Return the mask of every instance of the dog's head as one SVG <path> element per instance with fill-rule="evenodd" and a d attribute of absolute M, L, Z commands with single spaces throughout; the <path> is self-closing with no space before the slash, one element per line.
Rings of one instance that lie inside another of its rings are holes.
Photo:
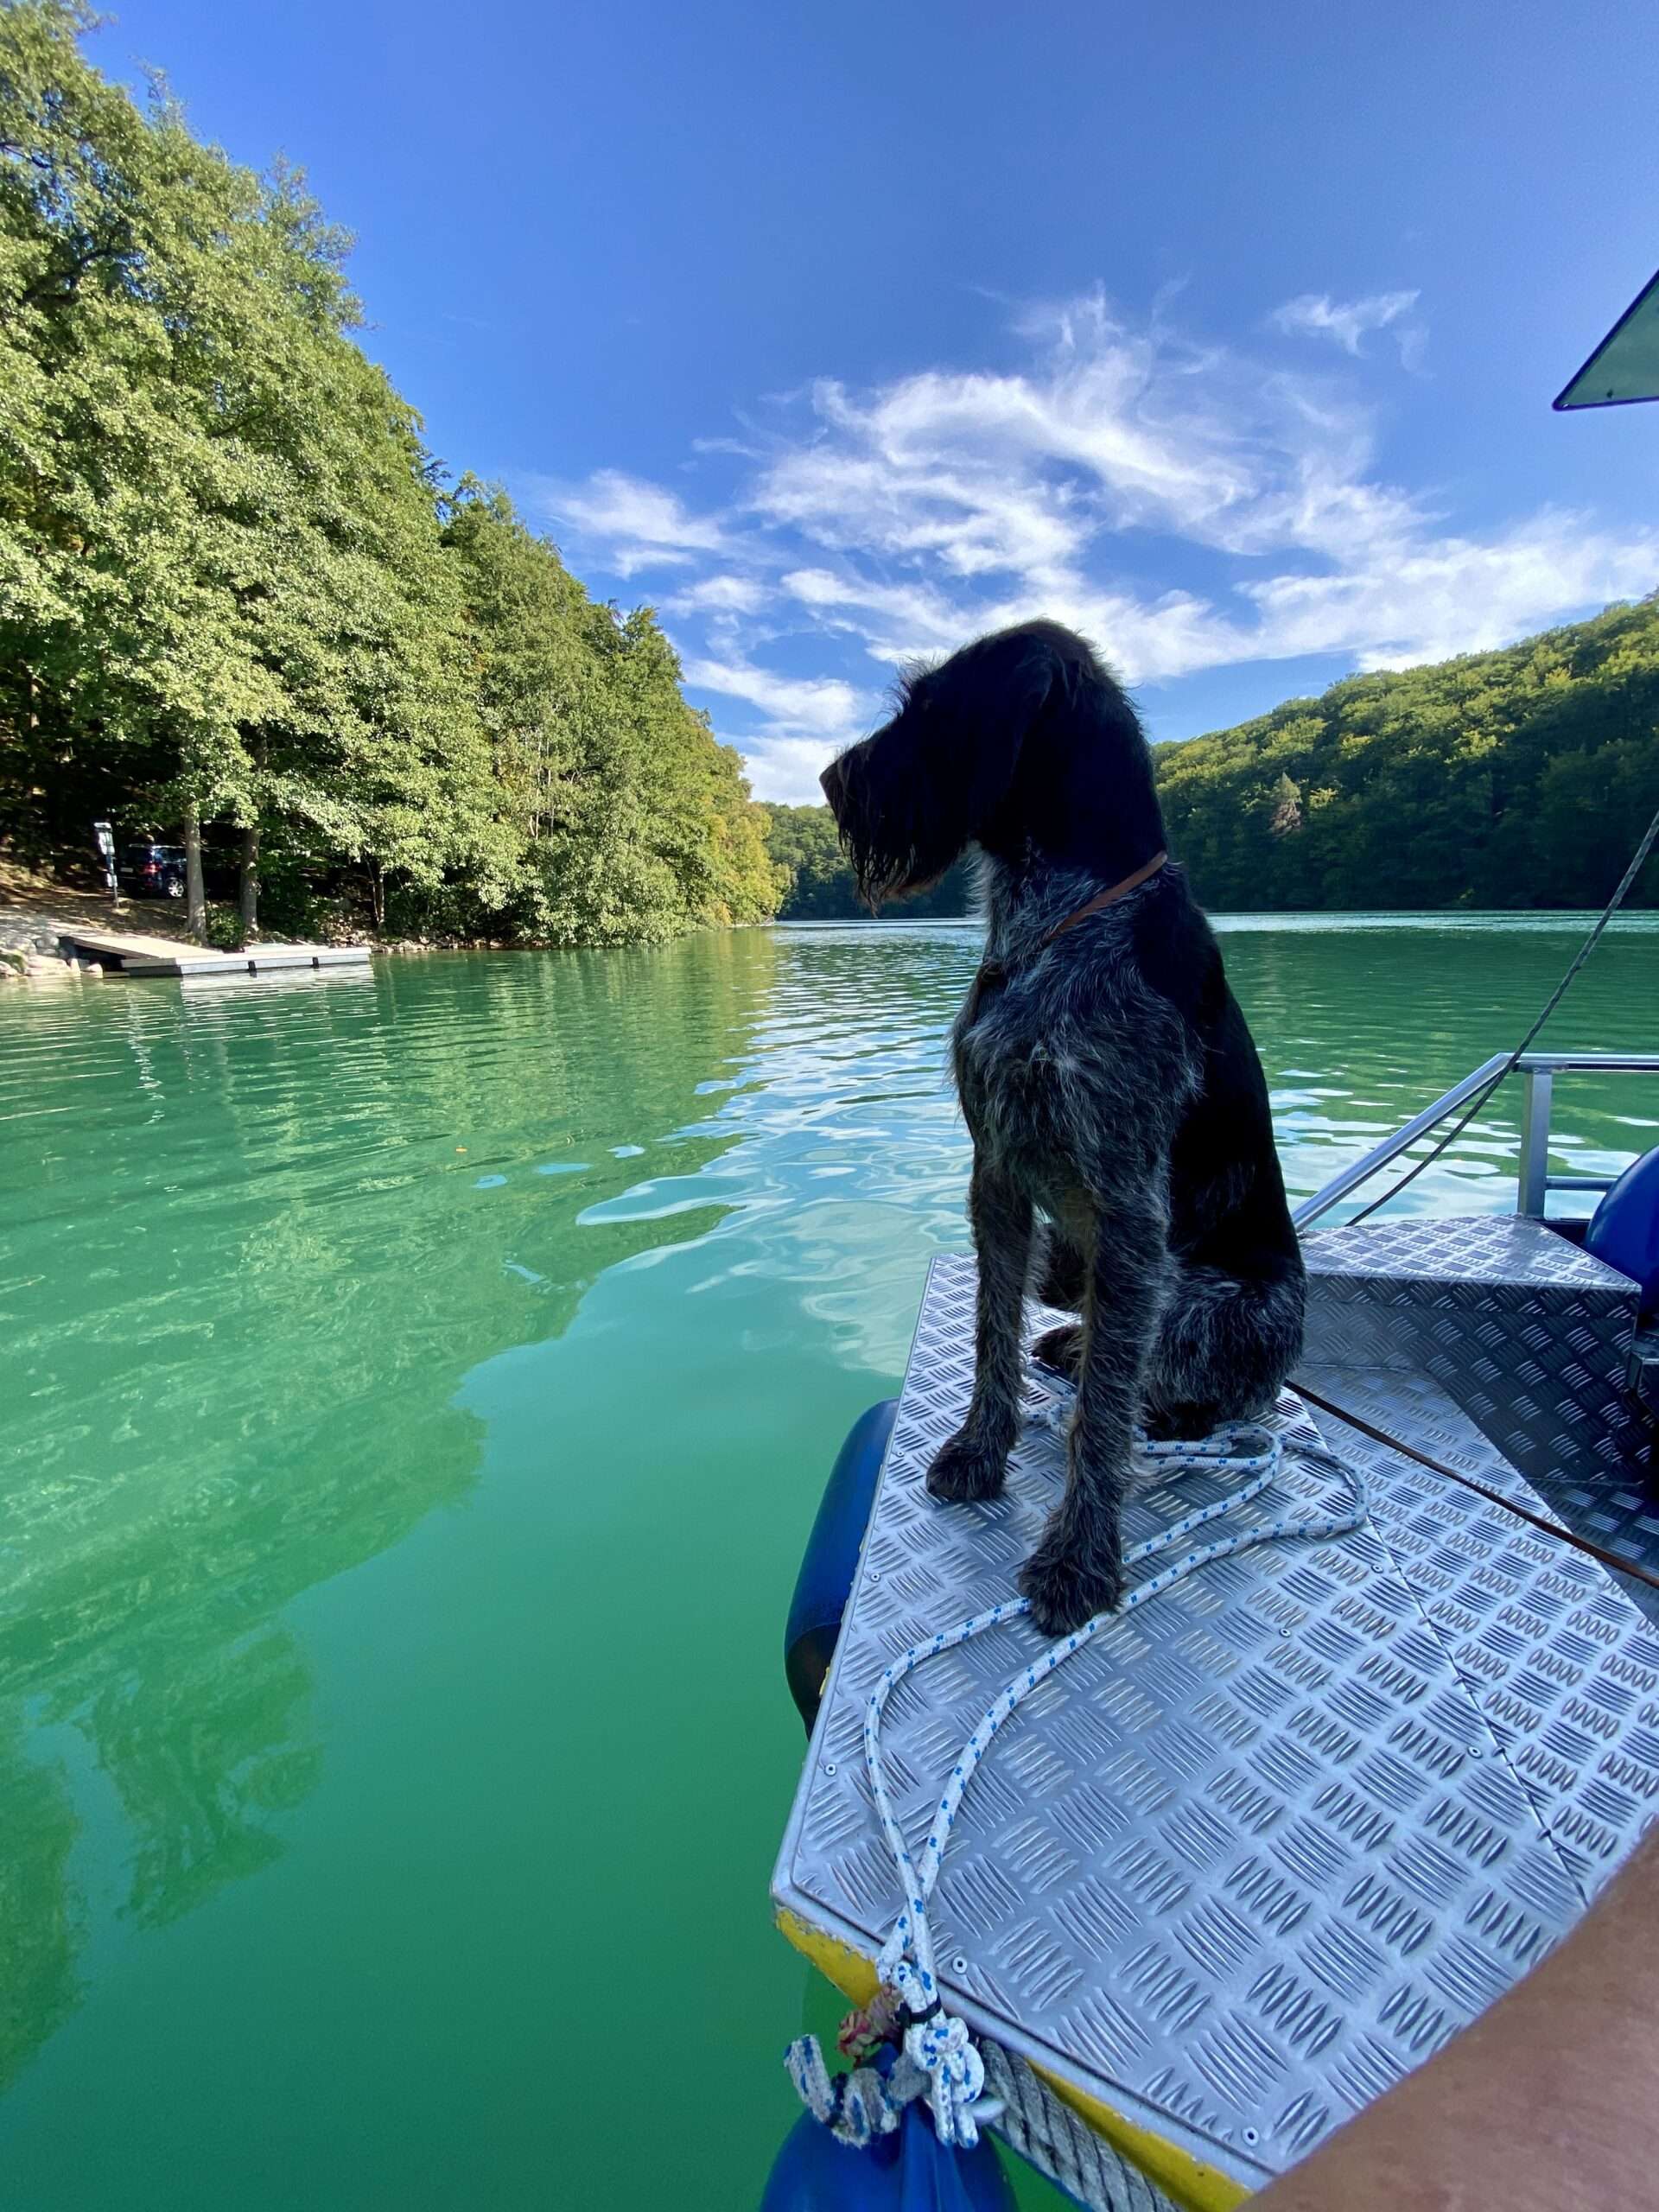
<path fill-rule="evenodd" d="M 1053 622 L 1033 621 L 978 639 L 938 665 L 911 671 L 901 679 L 899 711 L 880 729 L 844 751 L 820 779 L 864 898 L 872 906 L 923 890 L 943 875 L 971 842 L 1011 860 L 1034 846 L 1056 861 L 1097 857 L 1079 847 L 1090 818 L 1098 823 L 1103 797 L 1112 812 L 1156 810 L 1146 744 L 1132 707 L 1083 640 Z"/>

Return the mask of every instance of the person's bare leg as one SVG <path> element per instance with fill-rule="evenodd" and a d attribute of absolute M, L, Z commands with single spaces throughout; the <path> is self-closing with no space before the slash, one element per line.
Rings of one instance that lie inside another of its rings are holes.
<path fill-rule="evenodd" d="M 1357 2117 L 1312 2156 L 1250 2201 L 1262 2212 L 1627 2212 L 1659 2205 L 1659 1832 L 1655 1833 L 1583 1922 L 1536 1969 L 1433 2058 Z"/>

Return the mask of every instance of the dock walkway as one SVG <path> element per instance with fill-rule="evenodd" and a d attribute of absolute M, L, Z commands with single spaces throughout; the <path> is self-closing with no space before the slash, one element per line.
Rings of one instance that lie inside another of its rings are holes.
<path fill-rule="evenodd" d="M 160 937 L 86 929 L 76 925 L 58 925 L 58 945 L 66 958 L 96 959 L 108 970 L 127 976 L 183 977 L 264 973 L 279 969 L 319 969 L 368 963 L 371 955 L 366 944 L 328 945 L 259 942 L 240 951 L 222 951 Z"/>

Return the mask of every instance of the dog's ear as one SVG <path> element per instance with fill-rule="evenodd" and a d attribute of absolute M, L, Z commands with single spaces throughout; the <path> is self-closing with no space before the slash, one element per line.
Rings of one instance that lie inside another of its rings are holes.
<path fill-rule="evenodd" d="M 913 893 L 937 880 L 985 830 L 1009 795 L 1026 737 L 1070 673 L 1055 644 L 1039 630 L 1025 628 L 995 634 L 964 648 L 938 668 L 914 671 L 904 678 L 900 710 L 887 726 L 840 755 L 820 779 L 863 893 L 874 911 L 884 898 Z"/>
<path fill-rule="evenodd" d="M 1068 682 L 1069 672 L 1051 639 L 1040 631 L 1017 629 L 991 635 L 961 651 L 934 674 L 925 711 L 923 750 L 931 757 L 937 781 L 954 786 L 954 798 L 968 824 L 963 843 L 979 834 L 1007 798 L 1014 780 L 1022 747 L 1034 722 Z"/>

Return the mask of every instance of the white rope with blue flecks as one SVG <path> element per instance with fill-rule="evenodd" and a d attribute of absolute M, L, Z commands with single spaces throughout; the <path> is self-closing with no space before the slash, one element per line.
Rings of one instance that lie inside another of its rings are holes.
<path fill-rule="evenodd" d="M 1129 1587 L 1115 1611 L 1098 1614 L 1011 1678 L 982 1714 L 951 1770 L 918 1859 L 913 1859 L 888 1799 L 880 1762 L 880 1733 L 886 1703 L 897 1684 L 928 1659 L 1031 1611 L 1027 1599 L 1010 1599 L 908 1649 L 886 1669 L 868 1701 L 863 1726 L 865 1760 L 879 1819 L 907 1899 L 878 1960 L 879 1980 L 898 1990 L 907 2019 L 899 2056 L 886 2078 L 868 2066 L 831 2078 L 816 2037 L 799 2037 L 789 2046 L 785 2063 L 804 2104 L 844 2142 L 861 2145 L 896 2128 L 905 2104 L 925 2095 L 940 2142 L 971 2149 L 982 2124 L 999 2117 L 1001 2103 L 984 2096 L 985 2067 L 964 2021 L 944 2012 L 936 1975 L 928 1910 L 948 1840 L 973 1776 L 1000 1729 L 1027 1697 L 1099 1631 L 1204 1565 L 1270 1541 L 1325 1541 L 1351 1534 L 1365 1518 L 1365 1492 L 1361 1471 L 1320 1446 L 1297 1444 L 1296 1458 L 1336 1474 L 1347 1491 L 1347 1509 L 1319 1514 L 1283 1515 L 1196 1546 Z M 1245 1478 L 1224 1497 L 1190 1513 L 1125 1553 L 1125 1569 L 1167 1552 L 1182 1539 L 1255 1499 L 1271 1484 L 1285 1454 L 1283 1437 L 1257 1423 L 1224 1426 L 1202 1442 L 1158 1442 L 1137 1437 L 1137 1457 L 1168 1478 L 1195 1471 Z M 1050 1398 L 1038 1414 L 1052 1426 L 1063 1426 L 1061 1409 Z"/>

